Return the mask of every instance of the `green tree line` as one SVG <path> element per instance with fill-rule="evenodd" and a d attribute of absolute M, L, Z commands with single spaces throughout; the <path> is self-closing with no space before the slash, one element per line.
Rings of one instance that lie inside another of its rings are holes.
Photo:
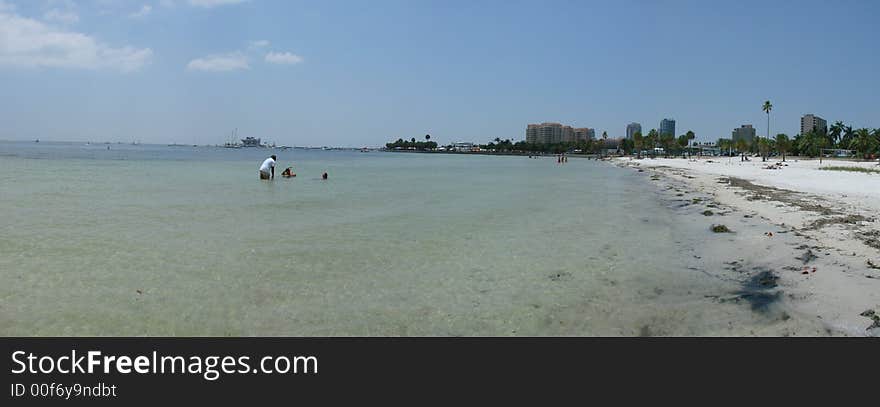
<path fill-rule="evenodd" d="M 874 129 L 862 128 L 856 129 L 838 121 L 827 129 L 817 129 L 804 134 L 799 134 L 792 138 L 783 133 L 777 134 L 774 138 L 756 137 L 751 142 L 741 139 L 734 142 L 730 139 L 722 138 L 717 141 L 717 146 L 723 151 L 733 150 L 739 153 L 758 153 L 765 157 L 774 152 L 782 156 L 783 160 L 786 155 L 817 157 L 822 154 L 822 149 L 830 149 L 853 150 L 858 158 L 872 158 L 880 155 L 880 128 Z"/>

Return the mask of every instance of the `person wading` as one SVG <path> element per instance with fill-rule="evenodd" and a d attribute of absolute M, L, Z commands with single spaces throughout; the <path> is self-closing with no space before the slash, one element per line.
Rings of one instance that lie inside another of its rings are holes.
<path fill-rule="evenodd" d="M 277 159 L 276 155 L 272 155 L 265 160 L 261 165 L 259 169 L 260 180 L 265 180 L 274 179 L 276 160 Z"/>

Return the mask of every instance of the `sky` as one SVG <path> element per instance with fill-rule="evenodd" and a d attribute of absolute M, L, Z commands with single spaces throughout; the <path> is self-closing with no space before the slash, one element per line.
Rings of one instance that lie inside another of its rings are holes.
<path fill-rule="evenodd" d="M 400 138 L 423 138 L 425 134 L 442 144 L 458 141 L 486 142 L 495 138 L 524 140 L 526 124 L 554 121 L 578 127 L 591 127 L 612 137 L 623 137 L 627 123 L 640 122 L 645 133 L 666 117 L 677 120 L 676 134 L 694 130 L 698 140 L 714 141 L 743 124 L 754 124 L 759 135 L 767 135 L 767 117 L 760 108 L 766 99 L 773 103 L 770 134 L 798 134 L 800 116 L 808 112 L 857 127 L 880 127 L 880 18 L 880 1 L 522 1 L 452 1 L 140 0 L 0 0 L 0 140 L 116 141 L 150 143 L 223 144 L 234 131 L 281 145 L 375 147 Z"/>

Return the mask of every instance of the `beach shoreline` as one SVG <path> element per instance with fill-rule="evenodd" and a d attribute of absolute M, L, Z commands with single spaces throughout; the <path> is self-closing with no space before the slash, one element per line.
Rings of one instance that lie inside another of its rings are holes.
<path fill-rule="evenodd" d="M 624 157 L 611 160 L 614 165 L 638 171 L 649 177 L 675 203 L 695 220 L 709 224 L 727 226 L 733 233 L 716 233 L 705 243 L 712 255 L 702 259 L 695 268 L 722 278 L 740 280 L 744 287 L 764 288 L 751 293 L 747 289 L 739 296 L 719 297 L 718 301 L 749 300 L 761 307 L 772 303 L 782 321 L 794 314 L 814 321 L 827 332 L 790 332 L 794 334 L 819 335 L 880 336 L 880 225 L 877 218 L 880 193 L 880 174 L 820 170 L 824 166 L 843 166 L 876 167 L 876 163 L 808 160 L 795 159 L 741 162 L 738 156 L 732 159 L 715 157 L 696 159 L 673 158 L 659 159 L 639 159 Z"/>

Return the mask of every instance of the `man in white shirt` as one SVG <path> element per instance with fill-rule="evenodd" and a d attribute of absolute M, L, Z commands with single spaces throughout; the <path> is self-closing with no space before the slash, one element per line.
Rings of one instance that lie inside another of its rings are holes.
<path fill-rule="evenodd" d="M 264 161 L 260 167 L 259 171 L 261 180 L 266 179 L 266 180 L 270 179 L 274 179 L 274 175 L 277 156 L 273 155 Z"/>

